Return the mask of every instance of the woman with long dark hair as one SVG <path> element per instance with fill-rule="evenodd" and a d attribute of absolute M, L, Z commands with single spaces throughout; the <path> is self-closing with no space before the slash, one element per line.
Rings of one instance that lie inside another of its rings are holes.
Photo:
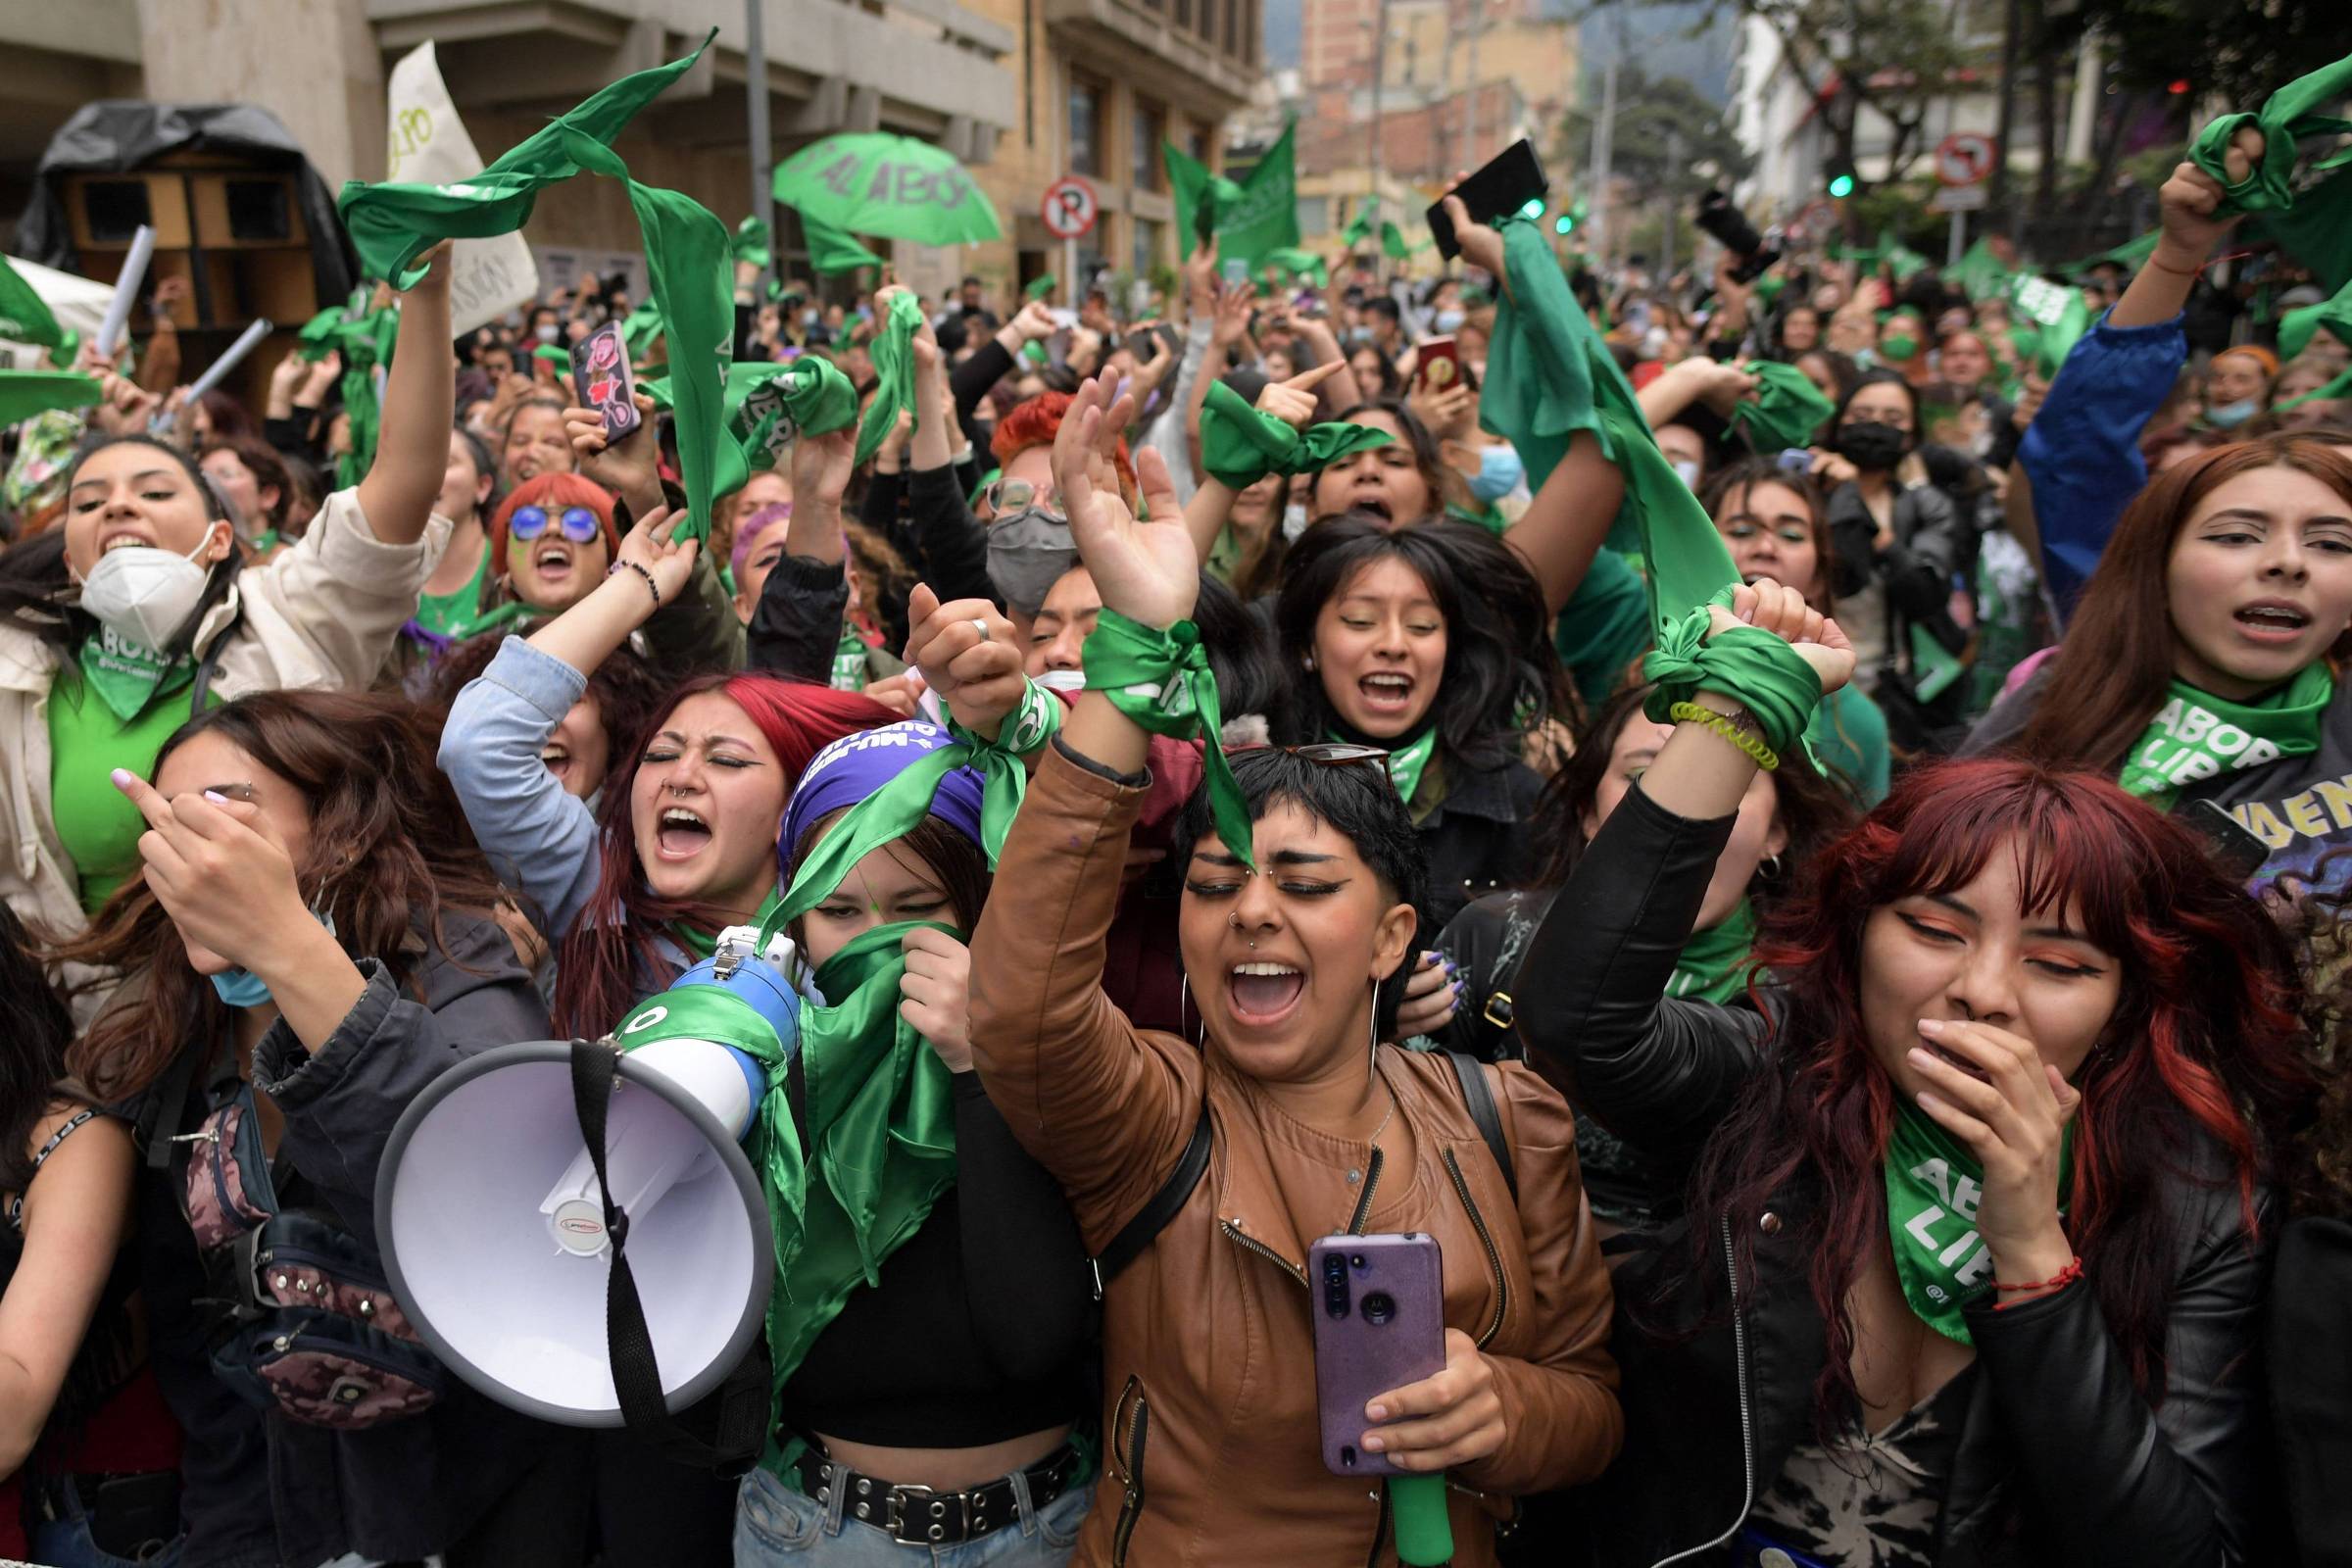
<path fill-rule="evenodd" d="M 134 1122 L 145 1164 L 136 1191 L 140 1275 L 156 1376 L 186 1436 L 181 1500 L 186 1561 L 314 1565 L 349 1552 L 385 1560 L 441 1552 L 453 1563 L 566 1560 L 541 1514 L 575 1484 L 579 1448 L 549 1428 L 492 1405 L 447 1375 L 405 1325 L 374 1252 L 375 1157 L 399 1113 L 431 1079 L 469 1054 L 546 1034 L 546 1009 L 508 929 L 515 920 L 433 764 L 429 724 L 398 700 L 329 693 L 257 693 L 190 719 L 160 748 L 153 784 L 122 771 L 114 782 L 144 817 L 140 872 L 57 957 L 122 980 L 120 992 L 68 1054 L 74 1075 Z M 256 1272 L 253 1248 L 281 1260 Z"/>
<path fill-rule="evenodd" d="M 2352 457 L 2315 436 L 2278 434 L 2217 449 L 2159 474 L 2125 511 L 2053 658 L 1982 721 L 1969 741 L 1970 751 L 2010 751 L 2048 765 L 2091 768 L 2116 778 L 2128 792 L 2170 809 L 2221 808 L 2228 817 L 2212 824 L 2263 889 L 2292 893 L 2352 831 L 2331 802 L 2352 782 L 2352 698 L 2335 676 L 2335 663 L 2352 648 Z"/>
<path fill-rule="evenodd" d="M 1630 1441 L 1585 1521 L 1594 1561 L 1638 1567 L 1733 1544 L 1735 1560 L 1822 1562 L 1831 1568 L 2255 1562 L 2268 1449 L 2254 1363 L 2281 1138 L 2309 1084 L 2296 1053 L 2295 971 L 2281 935 L 2187 830 L 2093 776 L 1985 760 L 1916 770 L 1860 826 L 1826 849 L 1759 937 L 1756 1008 L 1670 998 L 1669 980 L 1757 763 L 1752 703 L 1779 702 L 1788 657 L 1763 680 L 1709 645 L 1676 732 L 1594 839 L 1522 966 L 1519 1004 L 1531 1059 L 1682 1188 L 1683 1222 L 1617 1274 Z M 1744 623 L 1789 640 L 1808 683 L 1832 690 L 1851 674 L 1851 648 L 1791 591 L 1762 582 L 1713 612 L 1712 640 Z"/>

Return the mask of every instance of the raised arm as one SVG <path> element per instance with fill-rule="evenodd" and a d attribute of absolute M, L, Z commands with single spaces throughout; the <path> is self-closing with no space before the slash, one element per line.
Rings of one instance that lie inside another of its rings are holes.
<path fill-rule="evenodd" d="M 126 1233 L 134 1158 L 128 1131 L 108 1117 L 93 1116 L 74 1126 L 37 1169 L 23 1198 L 21 1255 L 0 1303 L 0 1479 L 14 1475 L 31 1454 L 76 1355 Z M 36 1124 L 31 1135 L 36 1147 L 57 1135 L 79 1110 L 60 1105 Z"/>
<path fill-rule="evenodd" d="M 393 545 L 414 543 L 424 533 L 449 462 L 449 433 L 454 422 L 455 356 L 451 329 L 449 243 L 445 242 L 423 256 L 429 272 L 404 296 L 394 359 L 389 372 L 374 462 L 357 487 L 360 505 L 377 541 Z"/>

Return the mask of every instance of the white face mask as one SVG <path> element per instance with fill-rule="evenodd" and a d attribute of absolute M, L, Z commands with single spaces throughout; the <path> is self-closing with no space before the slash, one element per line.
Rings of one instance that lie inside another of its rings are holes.
<path fill-rule="evenodd" d="M 535 327 L 535 336 L 542 344 L 554 344 L 559 336 L 559 326 L 554 323 L 542 323 Z"/>
<path fill-rule="evenodd" d="M 210 525 L 203 541 L 186 556 L 173 556 L 160 548 L 131 546 L 108 551 L 81 582 L 79 606 L 118 637 L 156 652 L 165 652 L 172 637 L 184 625 L 204 594 L 210 570 L 196 562 L 214 540 Z"/>
<path fill-rule="evenodd" d="M 1671 465 L 1674 470 L 1688 488 L 1695 491 L 1702 475 L 1702 466 L 1699 462 L 1692 460 L 1675 460 Z"/>
<path fill-rule="evenodd" d="M 1036 684 L 1050 691 L 1075 694 L 1085 689 L 1085 674 L 1083 670 L 1048 670 L 1035 678 Z"/>

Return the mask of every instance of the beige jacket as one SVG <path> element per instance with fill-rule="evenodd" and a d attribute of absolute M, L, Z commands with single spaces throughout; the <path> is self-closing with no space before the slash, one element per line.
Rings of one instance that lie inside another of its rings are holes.
<path fill-rule="evenodd" d="M 452 524 L 435 514 L 417 543 L 403 546 L 380 543 L 361 510 L 356 489 L 331 494 L 301 539 L 263 565 L 246 569 L 199 626 L 193 645 L 216 662 L 211 688 L 223 702 L 258 690 L 363 689 L 370 683 L 447 545 Z M 0 626 L 0 897 L 30 926 L 62 939 L 85 925 L 74 872 L 55 828 L 50 800 L 52 757 L 46 709 L 60 660 L 54 648 L 21 629 Z"/>

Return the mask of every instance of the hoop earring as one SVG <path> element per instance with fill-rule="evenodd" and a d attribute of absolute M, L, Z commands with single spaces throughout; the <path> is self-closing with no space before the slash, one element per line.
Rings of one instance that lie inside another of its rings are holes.
<path fill-rule="evenodd" d="M 1778 880 L 1783 872 L 1782 857 L 1777 853 L 1764 857 L 1758 866 L 1758 874 L 1768 881 Z"/>
<path fill-rule="evenodd" d="M 1179 1038 L 1183 1038 L 1183 1022 L 1187 1009 L 1193 1010 L 1200 1019 L 1200 1026 L 1195 1042 L 1197 1049 L 1204 1048 L 1205 1034 L 1205 1019 L 1190 1002 L 1189 989 L 1189 973 L 1180 973 L 1180 1000 L 1177 1031 Z"/>

